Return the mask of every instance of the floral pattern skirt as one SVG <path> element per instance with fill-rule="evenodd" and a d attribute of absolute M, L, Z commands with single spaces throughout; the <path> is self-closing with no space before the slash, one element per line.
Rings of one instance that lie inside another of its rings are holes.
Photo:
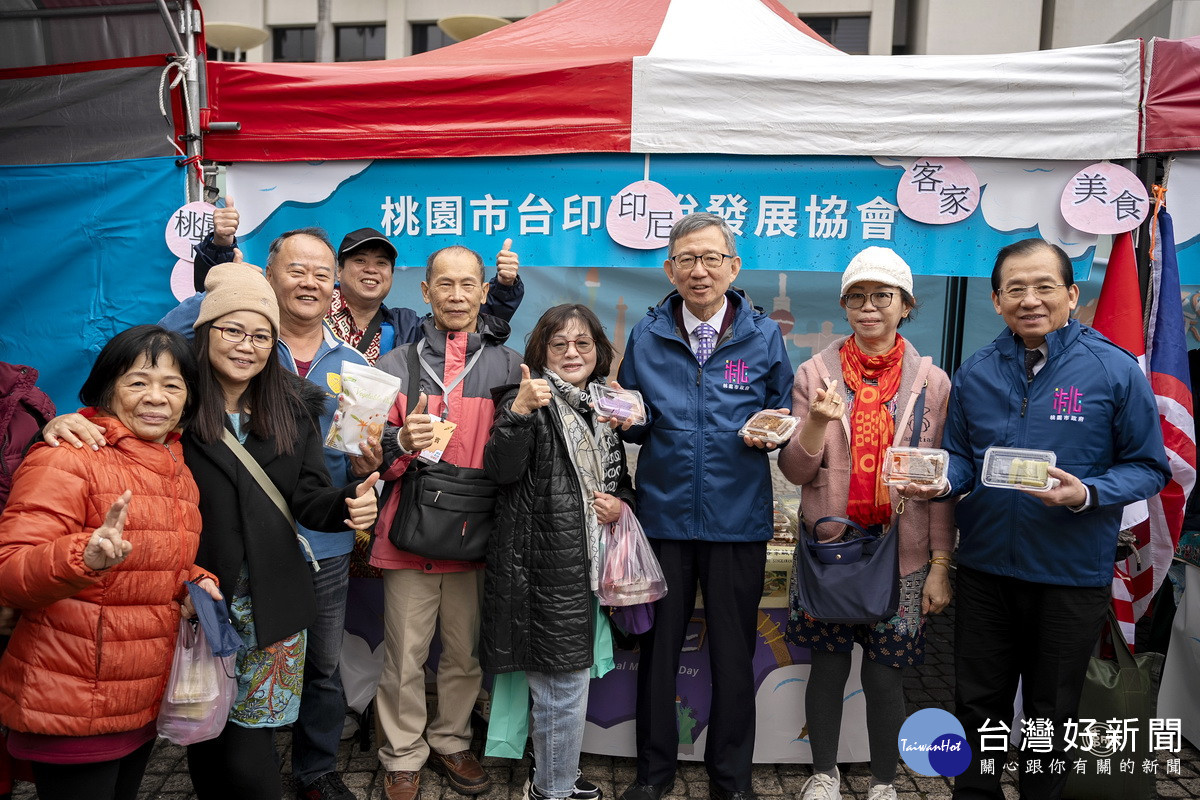
<path fill-rule="evenodd" d="M 301 696 L 306 646 L 306 632 L 302 631 L 265 647 L 258 647 L 252 600 L 249 594 L 249 574 L 244 564 L 231 603 L 232 621 L 242 641 L 236 660 L 238 692 L 229 717 L 231 722 L 248 728 L 277 727 L 294 722 L 298 716 Z"/>
<path fill-rule="evenodd" d="M 850 624 L 826 623 L 814 619 L 795 607 L 791 609 L 785 635 L 788 641 L 797 646 L 834 652 L 850 652 L 856 642 L 862 645 L 867 658 L 882 664 L 898 668 L 924 664 L 925 620 L 921 613 L 922 593 L 928 570 L 927 565 L 900 579 L 900 598 L 897 613 L 889 619 L 873 624 Z"/>

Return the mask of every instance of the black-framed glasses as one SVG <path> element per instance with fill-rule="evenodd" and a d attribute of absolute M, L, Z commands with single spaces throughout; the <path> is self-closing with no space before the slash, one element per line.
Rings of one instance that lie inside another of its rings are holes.
<path fill-rule="evenodd" d="M 577 352 L 581 354 L 586 354 L 593 350 L 595 343 L 593 339 L 585 337 L 581 337 L 574 340 L 561 340 L 550 342 L 548 346 L 549 350 L 557 355 L 564 355 L 570 345 L 574 344 Z"/>
<path fill-rule="evenodd" d="M 1001 290 L 1001 294 L 1009 300 L 1018 301 L 1024 299 L 1031 289 L 1038 298 L 1046 298 L 1054 296 L 1057 292 L 1059 288 L 1067 286 L 1063 283 L 1057 283 L 1055 284 L 1041 284 L 1033 286 L 1027 286 L 1021 285 L 1015 286 L 1011 286 Z"/>
<path fill-rule="evenodd" d="M 846 308 L 855 310 L 860 309 L 864 306 L 869 296 L 872 306 L 878 309 L 885 308 L 891 305 L 895 292 L 887 291 L 877 291 L 869 294 L 861 293 L 848 293 L 841 296 L 841 299 Z"/>
<path fill-rule="evenodd" d="M 276 338 L 268 334 L 256 333 L 252 334 L 237 328 L 212 325 L 212 329 L 219 331 L 222 338 L 231 343 L 239 344 L 247 338 L 249 338 L 252 346 L 258 349 L 270 349 L 274 344 Z"/>
<path fill-rule="evenodd" d="M 676 268 L 683 270 L 689 270 L 695 267 L 698 262 L 707 269 L 715 269 L 720 267 L 723 263 L 725 259 L 733 258 L 734 256 L 727 254 L 716 252 L 710 252 L 698 256 L 690 254 L 682 254 L 670 257 L 670 260 L 675 264 Z"/>

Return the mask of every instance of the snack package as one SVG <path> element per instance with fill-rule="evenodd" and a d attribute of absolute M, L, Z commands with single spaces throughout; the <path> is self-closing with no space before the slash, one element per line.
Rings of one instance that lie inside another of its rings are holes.
<path fill-rule="evenodd" d="M 359 445 L 372 436 L 377 440 L 382 436 L 387 419 L 388 412 L 402 387 L 401 379 L 380 370 L 364 365 L 350 362 L 343 364 L 341 375 L 341 390 L 325 446 L 354 455 L 363 455 Z"/>
<path fill-rule="evenodd" d="M 630 421 L 634 424 L 641 424 L 645 419 L 644 403 L 641 394 L 635 390 L 617 389 L 592 382 L 589 386 L 593 407 L 598 415 L 614 419 L 622 423 Z"/>
<path fill-rule="evenodd" d="M 997 488 L 1009 488 L 1026 489 L 1034 491 L 1046 491 L 1058 485 L 1058 480 L 1049 476 L 1048 469 L 1056 465 L 1056 454 L 1050 451 L 1013 448 L 991 447 L 985 452 L 982 479 L 984 485 Z"/>
<path fill-rule="evenodd" d="M 904 485 L 910 483 L 925 485 L 937 485 L 942 483 L 947 471 L 949 454 L 944 449 L 907 447 L 888 447 L 883 466 L 883 482 L 889 485 Z"/>
<path fill-rule="evenodd" d="M 744 437 L 749 436 L 759 438 L 765 442 L 772 443 L 777 445 L 788 440 L 793 433 L 798 423 L 797 418 L 774 410 L 767 409 L 754 413 L 739 431 L 738 435 Z"/>

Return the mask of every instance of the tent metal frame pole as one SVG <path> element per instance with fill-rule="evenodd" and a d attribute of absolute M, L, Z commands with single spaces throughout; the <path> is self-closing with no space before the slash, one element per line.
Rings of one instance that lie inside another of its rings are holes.
<path fill-rule="evenodd" d="M 196 12 L 191 0 L 184 0 L 179 26 L 177 26 L 167 6 L 166 0 L 157 0 L 157 6 L 170 36 L 177 55 L 186 57 L 184 89 L 185 134 L 182 138 L 185 143 L 188 160 L 198 159 L 201 153 L 201 138 L 197 116 L 199 105 L 199 83 L 195 41 L 196 29 Z M 187 202 L 202 200 L 202 183 L 198 173 L 190 164 L 186 174 Z"/>
<path fill-rule="evenodd" d="M 961 363 L 964 336 L 966 303 L 968 278 L 952 276 L 947 278 L 944 322 L 942 340 L 942 367 L 949 375 L 953 375 Z"/>

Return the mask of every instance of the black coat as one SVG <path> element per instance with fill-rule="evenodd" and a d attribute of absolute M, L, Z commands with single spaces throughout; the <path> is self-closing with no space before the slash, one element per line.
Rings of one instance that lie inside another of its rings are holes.
<path fill-rule="evenodd" d="M 189 433 L 183 437 L 185 460 L 199 487 L 203 524 L 196 564 L 216 574 L 228 604 L 244 561 L 248 563 L 256 633 L 260 647 L 272 644 L 309 627 L 317 618 L 311 568 L 304 558 L 296 533 L 252 475 L 223 442 L 203 443 Z M 298 441 L 292 454 L 277 455 L 274 443 L 249 434 L 244 445 L 286 499 L 296 521 L 310 529 L 333 532 L 345 530 L 346 507 L 343 499 L 352 495 L 359 482 L 333 488 L 324 461 L 323 444 L 317 420 L 325 401 L 322 389 L 289 373 L 306 405 L 297 412 Z"/>
<path fill-rule="evenodd" d="M 494 426 L 484 454 L 484 469 L 500 484 L 495 513 L 495 526 L 488 545 L 479 660 L 486 671 L 496 673 L 519 671 L 561 672 L 589 668 L 593 660 L 593 623 L 582 493 L 557 413 L 551 405 L 524 417 L 510 412 L 518 390 L 508 386 L 497 408 Z M 615 495 L 633 507 L 634 495 L 621 444 L 621 474 Z"/>

